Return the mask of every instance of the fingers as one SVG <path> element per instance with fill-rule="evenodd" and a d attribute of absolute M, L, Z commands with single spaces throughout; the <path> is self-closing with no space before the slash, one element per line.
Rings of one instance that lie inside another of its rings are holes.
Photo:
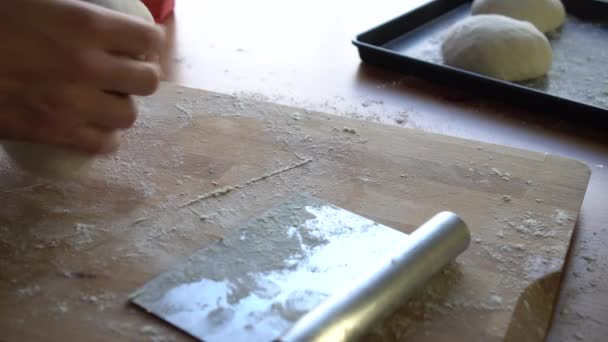
<path fill-rule="evenodd" d="M 56 15 L 49 20 L 59 22 L 58 29 L 62 31 L 69 27 L 71 31 L 62 33 L 79 36 L 78 40 L 96 48 L 100 47 L 111 53 L 129 56 L 133 58 L 152 53 L 157 53 L 164 47 L 165 34 L 162 28 L 139 17 L 122 13 L 93 4 L 77 0 L 60 0 L 64 3 L 57 11 Z"/>
<path fill-rule="evenodd" d="M 105 92 L 82 84 L 56 84 L 52 87 L 43 84 L 38 88 L 29 90 L 29 103 L 31 103 L 31 110 L 36 120 L 46 125 L 56 126 L 67 125 L 93 125 L 105 129 L 124 129 L 130 127 L 136 119 L 137 113 L 136 104 L 131 96 Z"/>
<path fill-rule="evenodd" d="M 124 129 L 130 127 L 135 122 L 137 115 L 137 110 L 136 105 L 132 97 L 127 95 L 114 94 L 86 88 L 74 88 L 74 91 L 67 94 L 72 100 L 71 112 L 90 124 L 106 129 Z"/>
<path fill-rule="evenodd" d="M 103 54 L 100 54 L 95 57 L 95 69 L 91 74 L 92 80 L 101 89 L 108 91 L 126 94 L 132 94 L 145 96 L 154 93 L 158 87 L 160 80 L 160 68 L 157 64 L 133 59 Z"/>
<path fill-rule="evenodd" d="M 68 147 L 76 149 L 93 154 L 107 154 L 113 152 L 118 148 L 119 142 L 117 134 L 113 131 L 108 131 L 92 126 L 84 126 L 69 132 L 71 133 L 64 145 Z"/>
<path fill-rule="evenodd" d="M 146 23 L 136 18 L 121 15 L 114 18 L 113 22 L 104 33 L 104 44 L 109 52 L 113 54 L 129 56 L 132 58 L 137 59 L 142 56 L 158 54 L 164 46 L 165 36 L 164 30 L 158 26 Z"/>
<path fill-rule="evenodd" d="M 160 52 L 164 45 L 165 39 L 165 33 L 162 27 L 146 21 L 140 17 L 119 12 L 115 10 L 111 10 L 97 6 L 93 6 L 87 9 L 96 13 L 91 19 L 84 23 L 85 27 L 83 33 L 93 36 L 97 42 L 101 43 L 109 53 L 129 56 L 133 58 L 137 58 L 142 55 L 154 54 Z"/>
<path fill-rule="evenodd" d="M 60 32 L 73 38 L 57 40 L 58 46 L 62 47 L 63 57 L 56 60 L 54 64 L 63 65 L 54 76 L 75 82 L 79 82 L 99 87 L 101 90 L 146 96 L 151 94 L 157 89 L 160 78 L 160 68 L 158 63 L 152 62 L 148 57 L 158 56 L 165 45 L 165 37 L 164 30 L 159 26 L 148 23 L 142 19 L 76 0 L 77 7 L 74 3 L 70 11 L 63 15 L 72 14 L 70 25 L 64 25 Z M 72 27 L 71 32 L 65 32 L 65 27 Z"/>
<path fill-rule="evenodd" d="M 157 64 L 123 57 L 110 55 L 102 52 L 91 52 L 81 57 L 80 66 L 75 67 L 73 76 L 71 80 L 87 84 L 109 92 L 140 95 L 145 96 L 154 93 L 158 86 L 160 81 L 160 68 Z"/>

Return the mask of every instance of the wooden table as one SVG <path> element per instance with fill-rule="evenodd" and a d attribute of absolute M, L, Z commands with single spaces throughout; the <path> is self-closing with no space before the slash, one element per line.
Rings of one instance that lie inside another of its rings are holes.
<path fill-rule="evenodd" d="M 270 100 L 276 102 L 460 137 L 561 155 L 581 160 L 592 168 L 592 177 L 585 199 L 563 281 L 559 304 L 549 336 L 549 341 L 566 341 L 570 340 L 601 341 L 608 335 L 608 326 L 602 324 L 608 320 L 608 209 L 608 135 L 604 130 L 552 118 L 552 113 L 540 113 L 527 111 L 437 86 L 427 82 L 362 64 L 350 40 L 358 33 L 408 10 L 425 0 L 360 2 L 347 0 L 292 2 L 276 0 L 259 1 L 233 0 L 219 1 L 197 0 L 176 0 L 175 16 L 166 23 L 170 41 L 163 62 L 167 80 L 182 85 Z"/>

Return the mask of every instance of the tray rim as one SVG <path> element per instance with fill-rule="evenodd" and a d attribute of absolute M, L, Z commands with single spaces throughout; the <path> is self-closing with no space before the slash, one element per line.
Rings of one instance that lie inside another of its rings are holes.
<path fill-rule="evenodd" d="M 608 109 L 551 94 L 547 92 L 512 82 L 494 78 L 462 69 L 427 61 L 408 56 L 382 46 L 393 40 L 402 37 L 450 12 L 458 7 L 470 2 L 470 0 L 432 0 L 371 28 L 355 36 L 351 43 L 357 47 L 361 60 L 366 63 L 378 65 L 428 80 L 444 84 L 453 87 L 459 80 L 462 85 L 467 85 L 465 92 L 470 92 L 473 87 L 482 90 L 484 94 L 489 94 L 497 100 L 505 100 L 505 96 L 498 96 L 497 91 L 506 91 L 505 95 L 513 100 L 520 100 L 514 105 L 528 109 L 534 108 L 546 113 L 553 108 L 559 116 L 582 119 L 579 110 L 584 112 L 583 120 L 608 125 Z M 425 19 L 415 18 L 424 22 L 407 30 L 403 30 L 397 35 L 390 35 L 389 30 L 395 30 L 396 25 L 403 25 L 405 21 L 417 16 L 425 15 L 435 7 L 440 6 L 452 6 L 444 10 L 440 15 Z M 390 66 L 382 57 L 393 59 L 403 64 L 398 68 Z M 429 71 L 436 73 L 443 72 L 448 79 L 432 76 Z M 422 66 L 429 70 L 418 71 L 407 66 Z M 578 111 L 575 113 L 564 115 L 567 110 Z M 386 37 L 378 43 L 380 33 Z M 456 83 L 453 79 L 459 79 Z M 385 38 L 391 36 L 390 40 Z M 369 56 L 374 54 L 378 56 Z M 487 86 L 491 86 L 488 90 Z"/>

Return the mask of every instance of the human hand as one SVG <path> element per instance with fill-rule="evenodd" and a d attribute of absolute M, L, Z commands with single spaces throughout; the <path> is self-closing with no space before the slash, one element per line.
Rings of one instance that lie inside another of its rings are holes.
<path fill-rule="evenodd" d="M 136 107 L 131 95 L 149 95 L 155 91 L 161 75 L 157 64 L 142 59 L 153 60 L 164 43 L 164 34 L 161 28 L 134 17 L 76 0 L 20 0 L 4 2 L 0 17 L 0 41 L 3 45 L 0 61 L 0 139 L 27 141 L 68 147 L 91 153 L 105 153 L 113 151 L 116 147 L 115 131 L 130 127 L 136 119 Z"/>

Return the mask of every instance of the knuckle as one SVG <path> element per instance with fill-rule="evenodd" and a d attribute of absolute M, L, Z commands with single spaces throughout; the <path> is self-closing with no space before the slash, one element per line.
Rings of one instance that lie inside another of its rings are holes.
<path fill-rule="evenodd" d="M 150 95 L 154 93 L 157 89 L 159 85 L 160 81 L 160 72 L 158 68 L 152 65 L 148 65 L 141 71 L 140 76 L 140 95 Z"/>
<path fill-rule="evenodd" d="M 88 82 L 92 80 L 96 79 L 98 74 L 96 66 L 93 62 L 93 57 L 86 53 L 75 54 L 72 59 L 70 63 L 66 63 L 66 75 L 68 75 L 69 81 L 76 82 L 81 81 Z"/>
<path fill-rule="evenodd" d="M 69 26 L 76 29 L 77 34 L 79 34 L 81 38 L 90 39 L 91 35 L 99 34 L 105 27 L 105 23 L 104 16 L 100 12 L 97 5 L 87 4 L 82 4 L 79 6 L 73 6 L 64 18 L 68 22 Z"/>
<path fill-rule="evenodd" d="M 49 91 L 43 95 L 41 99 L 38 104 L 39 116 L 39 122 L 45 121 L 54 121 L 53 118 L 54 118 L 62 113 L 66 112 L 69 106 L 69 101 L 67 101 L 61 92 L 55 91 Z"/>
<path fill-rule="evenodd" d="M 107 30 L 108 26 L 106 18 L 104 14 L 100 9 L 98 5 L 93 5 L 93 7 L 89 6 L 84 6 L 77 9 L 79 15 L 75 15 L 73 20 L 77 26 L 79 31 L 86 36 L 93 34 L 98 34 L 103 33 Z"/>
<path fill-rule="evenodd" d="M 28 121 L 27 126 L 27 137 L 34 141 L 55 144 L 61 143 L 62 139 L 66 139 L 67 134 L 61 134 L 65 131 L 60 122 L 55 121 L 57 120 L 52 120 L 47 117 L 42 117 L 38 116 Z"/>
<path fill-rule="evenodd" d="M 141 43 L 146 50 L 145 53 L 151 52 L 159 47 L 163 41 L 164 33 L 161 29 L 155 26 L 150 26 L 148 25 L 144 31 L 142 31 L 141 39 Z"/>
<path fill-rule="evenodd" d="M 148 53 L 152 50 L 155 45 L 155 36 L 152 30 L 150 30 L 145 28 L 141 28 L 137 39 L 139 40 L 137 43 L 138 48 L 140 49 L 143 54 Z"/>
<path fill-rule="evenodd" d="M 28 123 L 28 130 L 31 137 L 35 137 L 37 139 L 48 140 L 53 137 L 49 137 L 49 127 L 52 127 L 51 123 L 43 118 L 39 118 Z"/>

